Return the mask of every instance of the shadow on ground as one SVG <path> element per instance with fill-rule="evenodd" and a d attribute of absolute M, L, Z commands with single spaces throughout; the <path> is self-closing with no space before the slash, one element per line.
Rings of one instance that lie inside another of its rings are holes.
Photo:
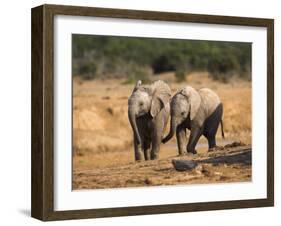
<path fill-rule="evenodd" d="M 221 156 L 213 157 L 203 160 L 198 160 L 195 162 L 199 163 L 203 163 L 218 164 L 238 164 L 251 165 L 252 159 L 252 154 L 251 149 L 250 149 L 243 152 L 237 154 L 225 156 Z"/>

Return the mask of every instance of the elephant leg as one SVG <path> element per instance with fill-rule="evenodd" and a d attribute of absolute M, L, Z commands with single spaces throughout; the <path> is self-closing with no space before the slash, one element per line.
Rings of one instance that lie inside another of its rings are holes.
<path fill-rule="evenodd" d="M 186 144 L 186 129 L 182 127 L 178 127 L 176 133 L 177 143 L 178 147 L 179 155 L 183 155 L 186 154 L 185 146 Z"/>
<path fill-rule="evenodd" d="M 211 134 L 213 135 L 208 136 L 207 141 L 208 139 L 208 144 L 209 148 L 208 151 L 213 151 L 215 149 L 216 145 L 216 140 L 215 135 Z"/>
<path fill-rule="evenodd" d="M 187 146 L 187 152 L 190 153 L 196 154 L 197 153 L 195 149 L 197 143 L 199 139 L 202 134 L 202 129 L 198 126 L 193 126 L 192 128 L 191 126 L 191 131 L 189 139 Z"/>
<path fill-rule="evenodd" d="M 150 160 L 151 156 L 151 152 L 149 148 L 148 149 L 144 149 L 144 156 L 145 160 Z"/>
<path fill-rule="evenodd" d="M 160 146 L 162 139 L 162 132 L 160 132 L 164 129 L 162 128 L 156 128 L 158 127 L 154 128 L 152 139 L 152 143 L 151 156 L 151 160 L 153 160 L 158 159 L 159 155 Z"/>
<path fill-rule="evenodd" d="M 142 149 L 141 144 L 139 144 L 137 143 L 137 139 L 134 135 L 134 143 L 135 159 L 136 161 L 140 161 L 144 160 L 143 152 Z"/>
<path fill-rule="evenodd" d="M 145 160 L 150 160 L 151 156 L 151 153 L 150 144 L 146 142 L 144 144 L 144 156 Z"/>
<path fill-rule="evenodd" d="M 162 142 L 162 137 L 169 117 L 169 114 L 163 111 L 161 111 L 154 119 L 153 123 L 151 125 L 152 139 L 151 160 L 158 159 L 159 155 L 160 146 Z"/>
<path fill-rule="evenodd" d="M 222 117 L 223 109 L 221 103 L 215 110 L 212 114 L 213 115 L 209 116 L 205 123 L 204 135 L 207 139 L 208 141 L 209 151 L 213 151 L 216 147 L 216 134 Z"/>
<path fill-rule="evenodd" d="M 152 145 L 151 156 L 151 160 L 153 160 L 158 159 L 159 155 L 159 151 L 161 142 L 161 138 L 162 140 L 161 136 L 157 136 L 156 139 L 155 137 L 153 142 L 152 140 Z"/>
<path fill-rule="evenodd" d="M 203 134 L 204 134 L 204 135 L 208 141 L 208 151 L 214 151 L 216 146 L 216 135 L 215 131 L 210 132 L 210 131 L 206 129 Z"/>

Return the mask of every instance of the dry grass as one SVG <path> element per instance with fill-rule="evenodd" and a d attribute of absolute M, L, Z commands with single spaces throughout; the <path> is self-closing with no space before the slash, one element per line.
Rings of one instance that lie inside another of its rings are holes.
<path fill-rule="evenodd" d="M 134 163 L 133 147 L 132 142 L 132 133 L 127 116 L 127 100 L 133 89 L 133 84 L 123 85 L 121 80 L 91 81 L 85 81 L 75 78 L 74 82 L 73 113 L 74 150 L 73 157 L 73 167 L 74 173 L 83 170 L 91 170 L 100 169 Z M 217 135 L 218 143 L 222 145 L 234 141 L 241 141 L 247 144 L 251 144 L 251 83 L 238 80 L 233 80 L 226 84 L 215 81 L 209 78 L 208 73 L 194 73 L 189 75 L 185 83 L 175 83 L 173 73 L 166 73 L 155 77 L 152 79 L 162 79 L 168 82 L 174 92 L 186 84 L 188 84 L 198 89 L 200 88 L 207 87 L 218 93 L 224 105 L 224 128 L 226 140 L 221 139 L 220 128 Z M 167 144 L 161 146 L 160 159 L 166 159 L 177 155 L 176 141 L 175 138 Z M 201 138 L 198 147 L 200 153 L 206 152 L 207 148 L 207 143 L 205 138 Z"/>

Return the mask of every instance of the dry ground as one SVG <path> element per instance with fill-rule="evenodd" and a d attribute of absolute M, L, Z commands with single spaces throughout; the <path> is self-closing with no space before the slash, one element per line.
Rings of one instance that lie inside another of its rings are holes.
<path fill-rule="evenodd" d="M 251 180 L 251 147 L 247 146 L 240 147 L 225 148 L 222 150 L 209 153 L 205 153 L 194 156 L 190 156 L 180 157 L 182 159 L 195 160 L 198 164 L 198 166 L 192 170 L 181 172 L 175 170 L 172 165 L 171 160 L 174 159 L 178 159 L 179 157 L 170 157 L 158 160 L 135 163 L 130 163 L 113 167 L 109 167 L 101 169 L 89 170 L 78 170 L 73 173 L 73 189 L 92 189 L 105 188 L 128 187 L 135 187 L 152 185 L 157 186 L 164 185 L 204 183 L 242 182 L 249 181 Z"/>
<path fill-rule="evenodd" d="M 227 148 L 210 154 L 206 153 L 207 145 L 205 138 L 201 138 L 197 147 L 199 154 L 194 158 L 198 160 L 211 159 L 216 155 L 230 158 L 233 153 L 246 157 L 246 161 L 231 163 L 224 162 L 214 163 L 200 163 L 198 168 L 190 172 L 177 172 L 172 168 L 171 159 L 177 156 L 176 138 L 161 147 L 159 160 L 135 164 L 134 160 L 132 140 L 132 133 L 127 116 L 127 100 L 133 89 L 133 85 L 124 85 L 122 80 L 90 81 L 85 81 L 75 78 L 73 85 L 73 133 L 74 137 L 73 146 L 73 189 L 81 189 L 115 187 L 122 187 L 167 184 L 198 183 L 226 182 L 237 181 L 249 181 L 251 177 L 251 160 L 250 156 L 251 150 L 250 146 L 246 146 Z M 215 81 L 209 78 L 208 73 L 194 73 L 188 76 L 186 83 L 176 83 L 172 72 L 153 77 L 153 79 L 162 79 L 168 82 L 174 92 L 186 84 L 190 85 L 196 88 L 209 87 L 219 94 L 224 106 L 224 119 L 225 140 L 221 139 L 220 128 L 217 135 L 218 144 L 223 146 L 234 141 L 240 141 L 247 144 L 251 144 L 251 83 L 234 79 L 226 84 Z"/>

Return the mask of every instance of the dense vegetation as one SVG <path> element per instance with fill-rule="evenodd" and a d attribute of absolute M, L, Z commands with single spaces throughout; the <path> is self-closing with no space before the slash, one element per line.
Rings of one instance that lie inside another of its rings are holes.
<path fill-rule="evenodd" d="M 214 79 L 226 81 L 231 77 L 235 75 L 248 80 L 251 80 L 251 44 L 249 43 L 203 41 L 147 38 L 113 37 L 107 36 L 72 35 L 73 75 L 79 75 L 86 79 L 91 79 L 105 77 L 126 77 L 128 82 L 133 82 L 137 79 L 148 80 L 150 74 L 154 75 L 163 72 L 170 71 L 174 71 L 176 76 L 179 81 L 183 80 L 188 73 L 192 71 L 209 71 Z"/>

